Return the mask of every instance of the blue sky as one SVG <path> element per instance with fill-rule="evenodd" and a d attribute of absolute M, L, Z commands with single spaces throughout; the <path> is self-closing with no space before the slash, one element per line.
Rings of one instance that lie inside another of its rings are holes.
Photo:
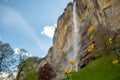
<path fill-rule="evenodd" d="M 0 0 L 0 39 L 2 42 L 6 42 L 10 44 L 13 49 L 20 48 L 20 49 L 23 48 L 27 50 L 31 55 L 35 56 L 44 57 L 47 53 L 48 49 L 52 46 L 52 39 L 57 21 L 58 17 L 62 14 L 65 8 L 69 2 L 72 2 L 72 0 Z"/>

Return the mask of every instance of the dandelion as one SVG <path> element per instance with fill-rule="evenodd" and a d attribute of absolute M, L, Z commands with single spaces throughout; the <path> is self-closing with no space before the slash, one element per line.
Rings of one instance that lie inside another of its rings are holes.
<path fill-rule="evenodd" d="M 74 65 L 75 63 L 74 59 L 73 61 L 72 59 L 70 62 L 71 65 Z"/>
<path fill-rule="evenodd" d="M 94 46 L 94 44 L 90 44 L 88 47 L 88 52 L 91 52 L 93 50 Z"/>
<path fill-rule="evenodd" d="M 92 32 L 94 30 L 94 26 L 90 26 L 87 31 L 90 32 Z"/>
<path fill-rule="evenodd" d="M 111 45 L 112 43 L 112 38 L 109 38 L 108 40 Z"/>
<path fill-rule="evenodd" d="M 118 64 L 118 59 L 115 59 L 111 62 L 115 65 Z"/>
<path fill-rule="evenodd" d="M 66 70 L 65 68 L 65 74 L 71 74 L 72 73 L 72 69 L 71 68 L 67 68 Z"/>
<path fill-rule="evenodd" d="M 94 38 L 92 34 L 90 37 L 91 40 Z"/>

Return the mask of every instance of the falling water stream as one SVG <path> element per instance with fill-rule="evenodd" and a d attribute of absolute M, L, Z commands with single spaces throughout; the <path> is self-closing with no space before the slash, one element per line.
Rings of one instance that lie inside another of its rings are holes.
<path fill-rule="evenodd" d="M 76 9 L 76 2 L 74 2 L 73 7 L 73 58 L 76 62 L 76 72 L 78 69 L 78 62 L 77 58 L 79 47 L 80 35 L 79 34 L 78 23 Z"/>

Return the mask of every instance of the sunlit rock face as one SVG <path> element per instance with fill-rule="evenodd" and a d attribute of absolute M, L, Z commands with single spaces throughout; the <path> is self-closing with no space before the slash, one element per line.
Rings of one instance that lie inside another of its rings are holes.
<path fill-rule="evenodd" d="M 48 54 L 42 61 L 40 64 L 40 67 L 46 63 L 47 62 L 49 62 L 57 72 L 57 76 L 55 79 L 55 80 L 59 80 L 64 77 L 64 69 L 65 69 L 72 66 L 69 63 L 70 60 L 75 59 L 77 65 L 74 66 L 77 67 L 78 70 L 86 65 L 86 64 L 92 62 L 89 59 L 90 54 L 88 52 L 88 46 L 93 43 L 95 43 L 96 48 L 100 48 L 100 46 L 96 41 L 95 39 L 91 40 L 90 37 L 91 35 L 95 35 L 97 31 L 100 35 L 101 33 L 103 37 L 108 38 L 108 36 L 114 37 L 120 34 L 120 0 L 74 0 L 74 2 L 69 4 L 68 5 L 65 10 L 64 12 L 59 18 L 57 22 L 57 28 L 56 28 L 53 40 L 53 46 L 49 49 Z M 90 26 L 92 26 L 94 27 L 94 31 L 90 32 L 88 32 L 88 30 Z M 77 27 L 77 34 L 75 34 L 74 27 L 75 24 Z M 76 44 L 78 49 L 76 51 L 75 45 Z M 74 20 L 78 21 L 77 22 L 76 25 Z M 77 3 L 76 4 L 76 5 L 73 4 Z M 74 13 L 75 10 L 75 15 Z M 74 17 L 77 16 L 76 18 Z M 91 54 L 93 54 L 92 52 Z M 96 55 L 95 53 L 94 55 Z M 77 8 L 74 8 L 75 7 Z"/>

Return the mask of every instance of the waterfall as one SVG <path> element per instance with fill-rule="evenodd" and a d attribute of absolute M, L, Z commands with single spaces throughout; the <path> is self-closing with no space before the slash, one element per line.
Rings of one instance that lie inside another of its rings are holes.
<path fill-rule="evenodd" d="M 78 24 L 77 20 L 76 9 L 76 2 L 74 2 L 73 7 L 73 27 L 74 33 L 78 33 L 78 29 L 77 24 Z"/>
<path fill-rule="evenodd" d="M 80 36 L 78 26 L 77 14 L 76 11 L 76 2 L 74 2 L 73 7 L 73 58 L 76 62 L 76 67 L 75 65 L 76 69 L 77 72 L 78 68 L 78 60 L 77 59 L 79 47 L 78 44 L 79 46 Z"/>

